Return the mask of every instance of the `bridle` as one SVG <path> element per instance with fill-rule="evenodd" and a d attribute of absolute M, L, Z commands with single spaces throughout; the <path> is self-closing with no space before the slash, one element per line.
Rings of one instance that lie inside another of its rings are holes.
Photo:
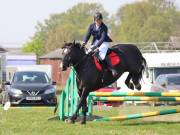
<path fill-rule="evenodd" d="M 71 66 L 75 68 L 76 67 L 82 62 L 83 62 L 84 59 L 90 55 L 88 54 L 86 55 L 84 55 L 82 59 L 80 59 L 77 63 L 73 64 L 72 63 L 72 62 L 68 65 Z"/>
<path fill-rule="evenodd" d="M 76 64 L 72 65 L 74 64 L 71 64 L 69 65 L 74 67 L 74 68 L 80 64 L 85 58 L 89 56 L 93 56 L 96 52 L 90 52 L 92 53 L 88 53 L 88 54 L 83 56 L 83 58 L 79 60 Z M 86 49 L 86 48 L 85 47 L 85 49 Z"/>

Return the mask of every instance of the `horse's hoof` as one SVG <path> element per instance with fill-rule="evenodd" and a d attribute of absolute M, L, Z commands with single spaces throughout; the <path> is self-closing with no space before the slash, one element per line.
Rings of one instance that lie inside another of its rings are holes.
<path fill-rule="evenodd" d="M 65 119 L 65 123 L 72 124 L 76 123 L 75 122 L 74 120 L 70 119 Z"/>
<path fill-rule="evenodd" d="M 140 91 L 141 90 L 141 86 L 142 85 L 138 84 L 134 86 L 136 87 L 135 88 Z"/>
<path fill-rule="evenodd" d="M 128 87 L 133 90 L 134 90 L 134 85 L 131 83 L 129 83 Z"/>
<path fill-rule="evenodd" d="M 82 125 L 86 124 L 86 121 L 82 121 L 80 122 Z"/>

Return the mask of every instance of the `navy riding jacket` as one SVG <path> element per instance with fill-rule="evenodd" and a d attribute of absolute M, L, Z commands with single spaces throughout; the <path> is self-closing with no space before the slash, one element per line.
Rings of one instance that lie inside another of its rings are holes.
<path fill-rule="evenodd" d="M 94 45 L 94 43 L 97 39 L 99 42 L 95 45 L 99 46 L 104 42 L 112 42 L 112 39 L 107 35 L 108 31 L 108 28 L 107 27 L 103 22 L 100 27 L 96 30 L 96 24 L 94 23 L 92 23 L 89 27 L 86 35 L 84 39 L 84 42 L 87 43 L 91 36 L 91 35 L 93 36 L 92 45 Z"/>

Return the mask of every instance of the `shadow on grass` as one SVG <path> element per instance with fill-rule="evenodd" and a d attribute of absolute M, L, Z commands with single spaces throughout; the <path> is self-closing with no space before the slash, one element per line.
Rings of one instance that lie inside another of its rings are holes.
<path fill-rule="evenodd" d="M 85 117 L 88 118 L 85 120 L 90 121 L 94 121 L 94 120 L 102 118 L 102 117 L 94 115 L 93 116 L 89 116 Z M 59 116 L 51 116 L 53 117 L 50 117 L 47 119 L 51 121 L 56 120 L 60 120 Z M 78 116 L 76 122 L 79 122 L 82 118 L 82 116 Z M 69 118 L 71 117 L 65 117 L 64 120 Z"/>

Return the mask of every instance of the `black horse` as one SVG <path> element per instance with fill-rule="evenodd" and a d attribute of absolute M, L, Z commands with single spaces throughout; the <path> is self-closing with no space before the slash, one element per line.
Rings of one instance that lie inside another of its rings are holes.
<path fill-rule="evenodd" d="M 91 54 L 86 54 L 85 50 L 86 49 L 82 47 L 80 43 L 75 43 L 75 41 L 71 43 L 65 43 L 63 47 L 62 46 L 63 51 L 63 55 L 62 68 L 63 71 L 67 69 L 67 67 L 73 66 L 76 72 L 76 80 L 78 89 L 78 93 L 80 98 L 75 114 L 69 119 L 69 122 L 74 123 L 77 117 L 78 112 L 81 107 L 82 107 L 83 119 L 82 117 L 81 124 L 85 124 L 86 122 L 86 114 L 88 109 L 87 104 L 87 98 L 90 92 L 94 91 L 98 89 L 109 85 L 116 81 L 124 72 L 129 72 L 127 79 L 126 78 L 125 83 L 130 89 L 134 89 L 134 87 L 139 90 L 141 89 L 140 81 L 142 77 L 143 72 L 147 67 L 146 61 L 139 50 L 135 45 L 127 44 L 120 44 L 113 46 L 110 50 L 115 52 L 118 57 L 121 58 L 119 64 L 118 64 L 114 67 L 117 71 L 119 73 L 115 76 L 112 75 L 111 71 L 107 69 L 105 70 L 100 71 L 97 67 L 95 63 L 94 56 L 93 57 L 91 52 Z"/>

